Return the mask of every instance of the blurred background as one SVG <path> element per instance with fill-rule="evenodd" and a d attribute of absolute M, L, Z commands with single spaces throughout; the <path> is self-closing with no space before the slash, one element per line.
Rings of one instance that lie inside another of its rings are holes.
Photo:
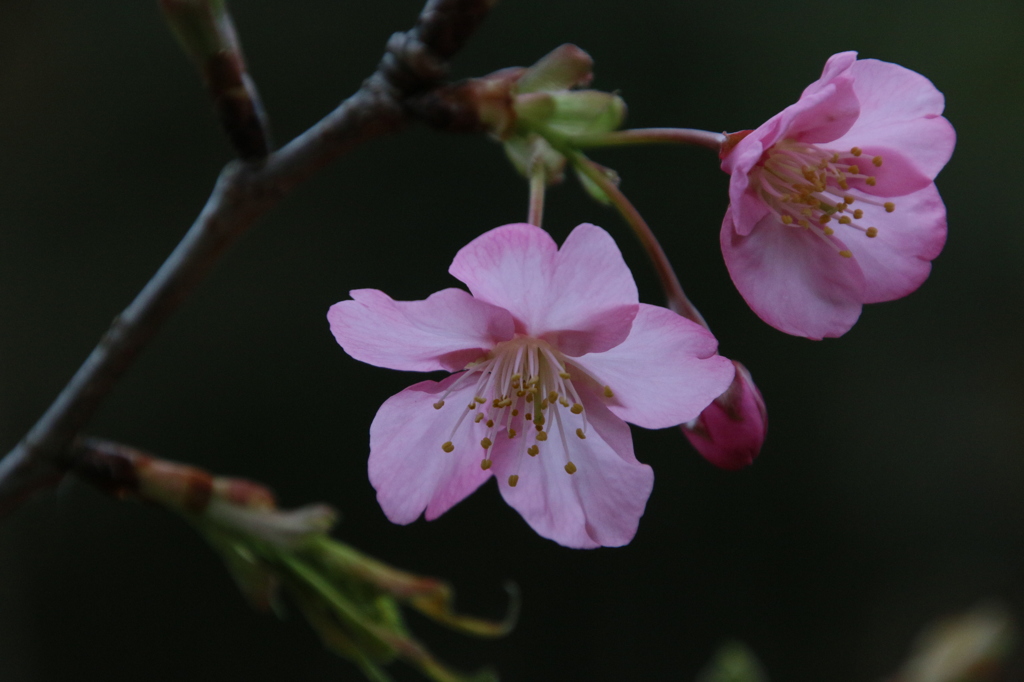
<path fill-rule="evenodd" d="M 275 487 L 285 507 L 322 499 L 343 511 L 339 537 L 395 565 L 452 580 L 463 610 L 498 617 L 504 609 L 503 580 L 518 581 L 525 601 L 519 627 L 504 641 L 470 641 L 413 617 L 413 626 L 444 660 L 467 670 L 492 662 L 507 680 L 692 680 L 724 640 L 741 639 L 756 653 L 773 681 L 876 681 L 896 670 L 926 622 L 993 600 L 1024 616 L 1024 234 L 1019 219 L 1024 143 L 1024 5 L 1017 0 L 826 3 L 505 0 L 454 63 L 457 78 L 530 63 L 565 41 L 579 44 L 596 59 L 596 88 L 619 91 L 631 107 L 627 125 L 698 127 L 717 131 L 752 128 L 795 100 L 833 52 L 849 49 L 919 71 L 943 90 L 960 141 L 938 183 L 949 213 L 949 241 L 926 284 L 908 299 L 867 307 L 858 325 L 842 339 L 818 342 L 785 336 L 760 322 L 732 287 L 717 245 L 728 180 L 709 150 L 679 147 L 596 150 L 591 156 L 621 172 L 623 189 L 658 233 L 688 292 L 712 325 L 724 354 L 744 361 L 763 391 L 770 413 L 769 441 L 755 465 L 737 474 L 716 470 L 696 454 L 677 430 L 635 431 L 636 452 L 656 473 L 655 488 L 635 540 L 626 548 L 574 552 L 536 536 L 489 484 L 440 519 L 400 528 L 385 520 L 366 478 L 367 428 L 380 402 L 420 377 L 364 366 L 344 355 L 327 330 L 325 312 L 353 288 L 373 287 L 413 300 L 455 283 L 445 271 L 456 250 L 486 229 L 526 219 L 526 187 L 491 140 L 415 129 L 363 146 L 304 185 L 237 245 L 110 396 L 89 431 L 221 473 L 250 477 Z M 154 2 L 0 1 L 0 450 L 14 445 L 53 399 L 116 315 L 155 271 L 197 214 L 230 154 L 196 74 L 163 24 Z M 250 612 L 216 557 L 184 522 L 157 508 L 116 502 L 71 479 L 0 522 L 0 678 L 6 681 L 109 680 L 359 680 L 356 668 L 326 652 L 298 616 L 283 621 Z M 279 143 L 294 137 L 355 90 L 376 65 L 389 34 L 412 26 L 420 1 L 247 0 L 231 7 Z M 545 225 L 559 241 L 580 221 L 603 225 L 618 239 L 646 302 L 662 303 L 656 280 L 635 240 L 613 212 L 588 200 L 572 179 L 549 193 Z M 398 679 L 421 679 L 397 665 Z"/>

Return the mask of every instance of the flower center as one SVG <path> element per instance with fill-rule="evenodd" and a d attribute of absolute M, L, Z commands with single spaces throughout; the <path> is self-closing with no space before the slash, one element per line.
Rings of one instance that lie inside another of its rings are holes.
<path fill-rule="evenodd" d="M 485 470 L 491 467 L 490 451 L 497 439 L 504 438 L 517 441 L 519 446 L 515 473 L 509 475 L 508 484 L 515 488 L 519 479 L 518 473 L 524 454 L 535 457 L 548 447 L 549 430 L 554 427 L 558 434 L 565 460 L 564 470 L 571 475 L 578 469 L 570 459 L 567 430 L 574 431 L 577 438 L 585 440 L 588 428 L 586 412 L 573 380 L 588 377 L 579 366 L 570 366 L 563 355 L 543 340 L 529 337 L 518 337 L 499 344 L 483 358 L 467 366 L 464 372 L 432 406 L 438 410 L 444 408 L 446 398 L 455 390 L 475 380 L 474 398 L 462 410 L 447 441 L 440 446 L 445 453 L 454 452 L 453 436 L 469 419 L 476 424 L 483 424 L 487 430 L 479 445 L 484 449 L 480 467 Z M 608 398 L 614 397 L 611 388 L 604 386 L 604 395 Z"/>
<path fill-rule="evenodd" d="M 843 248 L 832 239 L 837 225 L 856 230 L 871 238 L 877 236 L 878 228 L 868 224 L 865 216 L 883 209 L 888 214 L 896 209 L 894 202 L 880 202 L 871 195 L 852 187 L 850 181 L 855 180 L 874 187 L 878 179 L 869 173 L 883 164 L 882 156 L 862 157 L 863 151 L 856 146 L 844 153 L 790 140 L 783 140 L 769 149 L 756 172 L 752 174 L 752 185 L 779 221 L 784 225 L 805 229 L 815 233 L 844 257 L 852 257 L 852 252 Z M 851 208 L 855 202 L 865 207 Z"/>

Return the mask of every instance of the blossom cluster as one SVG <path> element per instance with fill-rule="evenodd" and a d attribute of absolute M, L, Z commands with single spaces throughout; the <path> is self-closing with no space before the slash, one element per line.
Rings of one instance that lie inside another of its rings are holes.
<path fill-rule="evenodd" d="M 448 288 L 419 301 L 395 301 L 379 290 L 356 290 L 327 313 L 331 330 L 341 347 L 356 360 L 396 370 L 451 373 L 445 378 L 417 383 L 384 402 L 370 428 L 369 476 L 385 515 L 396 524 L 438 517 L 494 476 L 502 496 L 541 535 L 569 547 L 621 546 L 633 539 L 653 485 L 652 469 L 635 458 L 629 424 L 656 429 L 679 425 L 697 450 L 715 465 L 732 470 L 750 464 L 759 452 L 768 426 L 764 401 L 745 366 L 717 354 L 717 342 L 701 316 L 640 303 L 635 282 L 610 234 L 591 224 L 578 225 L 560 248 L 545 231 L 531 224 L 509 224 L 482 234 L 458 252 L 448 271 L 469 289 Z M 843 335 L 858 320 L 862 305 L 903 297 L 922 285 L 945 241 L 947 218 L 933 180 L 952 154 L 956 134 L 942 115 L 943 97 L 925 77 L 899 66 L 844 52 L 829 58 L 821 78 L 806 88 L 798 101 L 756 129 L 721 136 L 722 169 L 731 174 L 728 207 L 721 230 L 721 249 L 734 284 L 756 314 L 780 331 L 813 339 Z M 559 90 L 589 81 L 589 57 L 564 46 L 531 69 L 501 72 L 500 87 L 522 88 L 516 110 L 495 117 L 513 149 L 517 135 L 559 162 L 585 158 L 571 151 L 572 127 L 554 128 L 558 102 L 573 102 L 581 133 L 593 140 L 609 127 L 587 119 L 621 122 L 624 104 L 608 119 L 609 98 L 590 94 L 573 99 Z M 536 80 L 555 83 L 553 94 L 525 85 Z M 592 193 L 613 203 L 615 192 L 593 186 Z M 590 113 L 576 104 L 592 100 L 600 105 Z"/>

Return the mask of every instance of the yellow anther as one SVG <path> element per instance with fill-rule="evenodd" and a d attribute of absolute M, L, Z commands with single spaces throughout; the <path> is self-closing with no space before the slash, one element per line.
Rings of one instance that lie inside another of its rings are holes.
<path fill-rule="evenodd" d="M 840 179 L 838 185 L 844 190 L 845 190 L 849 189 L 849 185 L 845 179 Z"/>
<path fill-rule="evenodd" d="M 467 409 L 471 410 L 475 409 L 477 405 L 475 402 L 472 402 L 468 404 Z"/>
<path fill-rule="evenodd" d="M 493 408 L 497 408 L 501 407 L 501 400 L 497 398 L 496 398 L 492 400 L 492 406 Z"/>
<path fill-rule="evenodd" d="M 526 394 L 525 391 L 521 390 L 518 390 L 516 393 L 517 397 L 522 397 Z"/>
<path fill-rule="evenodd" d="M 875 186 L 877 181 L 875 176 L 868 176 L 865 181 L 867 185 L 871 186 Z"/>
<path fill-rule="evenodd" d="M 478 423 L 482 421 L 485 417 L 484 412 L 483 414 L 482 412 L 477 414 L 476 418 L 474 420 L 475 423 Z"/>
<path fill-rule="evenodd" d="M 564 468 L 567 473 L 571 475 L 577 471 L 576 467 L 571 461 L 566 464 Z"/>
<path fill-rule="evenodd" d="M 781 215 L 781 220 L 783 223 L 788 225 L 793 223 L 793 219 L 792 216 L 788 215 Z"/>
<path fill-rule="evenodd" d="M 454 445 L 450 440 L 441 445 L 443 451 L 447 453 L 451 453 L 454 449 Z"/>
<path fill-rule="evenodd" d="M 578 403 L 574 403 L 570 409 L 571 413 L 576 414 L 581 414 L 583 411 L 583 406 Z"/>
<path fill-rule="evenodd" d="M 875 227 L 869 227 L 866 231 L 866 233 L 867 237 L 872 238 L 876 237 L 878 233 L 878 229 Z"/>
<path fill-rule="evenodd" d="M 490 438 L 485 437 L 480 441 L 480 445 L 485 449 L 489 448 L 493 444 Z"/>
<path fill-rule="evenodd" d="M 480 404 L 484 404 L 487 400 L 481 397 L 477 396 L 473 398 L 475 402 Z"/>
<path fill-rule="evenodd" d="M 538 413 L 534 419 L 534 423 L 539 426 L 544 424 L 546 420 L 543 414 Z"/>
<path fill-rule="evenodd" d="M 532 414 L 528 412 L 526 414 L 525 412 L 524 419 L 527 421 L 531 421 L 532 419 Z"/>
<path fill-rule="evenodd" d="M 562 396 L 558 398 L 559 405 L 560 404 L 564 407 L 569 407 L 569 403 L 567 399 L 563 396 Z"/>
<path fill-rule="evenodd" d="M 514 428 L 509 428 L 508 432 L 508 436 L 510 439 L 515 437 L 516 436 L 516 432 Z"/>
<path fill-rule="evenodd" d="M 854 203 L 855 199 L 854 197 L 847 195 L 843 197 L 843 202 L 849 205 L 850 204 Z"/>
<path fill-rule="evenodd" d="M 880 156 L 876 156 L 872 158 L 872 163 L 877 167 L 881 167 L 883 163 L 883 158 Z"/>
<path fill-rule="evenodd" d="M 800 227 L 808 228 L 810 227 L 810 223 L 806 220 L 802 218 L 799 222 Z"/>
<path fill-rule="evenodd" d="M 510 475 L 508 479 L 508 483 L 510 487 L 514 487 L 518 484 L 519 476 L 514 474 Z"/>
<path fill-rule="evenodd" d="M 535 428 L 537 432 L 543 431 L 543 426 L 539 424 L 535 424 Z"/>
<path fill-rule="evenodd" d="M 843 203 L 840 203 L 836 205 L 836 210 L 839 212 L 843 212 L 848 208 L 847 204 Z"/>
<path fill-rule="evenodd" d="M 858 220 L 862 218 L 864 213 L 862 209 L 856 209 L 853 213 L 853 217 Z"/>
<path fill-rule="evenodd" d="M 514 416 L 518 416 L 519 412 L 519 410 L 518 409 L 514 409 L 511 411 L 511 415 Z"/>
<path fill-rule="evenodd" d="M 823 232 L 826 236 L 830 236 L 834 234 L 834 230 L 831 228 L 827 226 L 823 227 Z"/>
<path fill-rule="evenodd" d="M 838 153 L 834 153 L 831 158 L 831 162 L 833 163 L 837 163 L 838 162 L 840 158 Z"/>
<path fill-rule="evenodd" d="M 831 220 L 831 216 L 827 214 L 825 214 L 820 217 L 819 222 L 823 225 L 827 224 Z"/>
<path fill-rule="evenodd" d="M 506 398 L 499 403 L 498 407 L 504 408 L 510 406 L 512 403 L 511 399 Z"/>
<path fill-rule="evenodd" d="M 843 216 L 838 219 L 838 223 L 848 225 L 852 223 L 852 219 L 848 216 Z"/>
<path fill-rule="evenodd" d="M 840 252 L 839 250 L 839 255 L 845 258 L 852 258 L 853 254 L 850 250 L 841 250 Z"/>
<path fill-rule="evenodd" d="M 488 428 L 492 428 L 494 426 L 494 422 L 492 419 L 488 419 L 486 423 L 486 424 Z"/>
<path fill-rule="evenodd" d="M 571 379 L 571 375 L 567 372 L 563 371 L 558 373 L 560 374 L 559 375 L 562 379 L 566 380 Z"/>
<path fill-rule="evenodd" d="M 558 394 L 557 392 L 553 390 L 549 392 L 547 400 L 551 403 L 552 403 L 556 402 L 558 398 Z"/>
<path fill-rule="evenodd" d="M 517 381 L 521 380 L 522 376 L 520 373 L 515 373 L 511 378 L 512 381 Z"/>
<path fill-rule="evenodd" d="M 433 407 L 438 410 L 442 408 L 445 404 L 443 400 L 439 400 L 433 404 Z"/>
<path fill-rule="evenodd" d="M 532 402 L 534 397 L 533 393 L 529 392 L 528 391 L 525 397 L 526 402 L 528 403 Z"/>
<path fill-rule="evenodd" d="M 858 157 L 862 154 L 862 150 L 858 147 L 853 147 L 851 150 L 851 154 L 852 154 L 857 157 Z"/>
<path fill-rule="evenodd" d="M 896 206 L 893 202 L 885 202 L 883 206 L 884 206 L 884 208 L 887 213 L 891 213 L 895 210 Z"/>
<path fill-rule="evenodd" d="M 480 466 L 482 470 L 488 470 L 491 466 L 492 462 L 488 459 L 483 459 L 481 462 Z"/>
<path fill-rule="evenodd" d="M 604 386 L 603 393 L 606 398 L 612 398 L 614 395 L 612 390 L 608 385 Z"/>
<path fill-rule="evenodd" d="M 577 428 L 576 431 L 576 435 L 581 439 L 585 439 L 586 437 L 585 433 L 583 432 L 582 428 Z"/>
<path fill-rule="evenodd" d="M 855 175 L 859 174 L 860 171 L 858 166 L 856 165 L 850 165 L 848 168 L 848 172 L 851 174 Z"/>
<path fill-rule="evenodd" d="M 549 402 L 546 398 L 541 402 L 541 406 L 540 406 L 542 410 L 547 408 L 549 406 Z"/>
<path fill-rule="evenodd" d="M 536 456 L 539 452 L 539 447 L 536 445 L 531 445 L 527 450 L 527 454 L 531 456 Z"/>
<path fill-rule="evenodd" d="M 547 440 L 547 433 L 542 430 L 537 432 L 536 436 L 536 440 L 542 442 Z"/>
<path fill-rule="evenodd" d="M 534 386 L 540 382 L 540 378 L 539 376 L 535 376 L 526 381 L 526 385 L 530 386 Z"/>

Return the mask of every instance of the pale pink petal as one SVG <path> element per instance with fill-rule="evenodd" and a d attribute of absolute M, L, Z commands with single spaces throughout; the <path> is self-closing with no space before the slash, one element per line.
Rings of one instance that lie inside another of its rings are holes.
<path fill-rule="evenodd" d="M 459 251 L 449 269 L 451 274 L 467 284 L 475 297 L 506 309 L 515 317 L 517 332 L 550 340 L 563 352 L 571 355 L 612 347 L 627 336 L 638 302 L 637 290 L 631 274 L 612 238 L 601 228 L 587 224 L 579 226 L 571 233 L 560 251 L 546 232 L 532 225 L 513 224 L 490 230 Z"/>
<path fill-rule="evenodd" d="M 578 365 L 601 386 L 610 386 L 614 397 L 606 401 L 611 411 L 622 419 L 646 428 L 664 428 L 694 419 L 712 401 L 729 387 L 734 372 L 732 363 L 717 354 L 717 339 L 703 327 L 665 308 L 642 304 L 626 341 L 607 352 L 588 354 L 575 359 L 572 364 Z"/>
<path fill-rule="evenodd" d="M 547 232 L 529 224 L 510 224 L 493 229 L 476 238 L 457 252 L 448 272 L 466 284 L 476 299 L 507 309 L 521 326 L 540 317 L 549 297 L 555 293 L 550 290 L 550 276 L 557 253 L 557 245 Z"/>
<path fill-rule="evenodd" d="M 932 178 L 920 171 L 917 163 L 900 152 L 893 149 L 870 145 L 861 145 L 862 153 L 861 157 L 856 157 L 848 152 L 840 157 L 839 166 L 855 165 L 861 173 L 875 178 L 875 185 L 870 185 L 863 178 L 847 177 L 849 187 L 877 197 L 897 197 L 915 192 L 934 183 Z M 871 160 L 880 155 L 883 159 L 883 165 L 877 168 Z M 836 188 L 837 193 L 843 191 Z"/>
<path fill-rule="evenodd" d="M 452 288 L 440 291 L 421 301 L 396 301 L 378 290 L 367 289 L 350 291 L 352 299 L 332 305 L 327 316 L 331 330 L 338 342 L 349 355 L 358 360 L 377 366 L 409 371 L 459 370 L 499 343 L 514 335 L 514 322 L 507 311 L 474 298 L 465 291 Z"/>
<path fill-rule="evenodd" d="M 572 356 L 604 351 L 623 342 L 629 334 L 632 322 L 637 313 L 639 302 L 636 284 L 613 238 L 602 228 L 589 224 L 581 224 L 572 231 L 557 254 L 554 271 L 551 275 L 551 290 L 542 321 L 538 321 L 539 335 L 548 340 L 563 353 Z"/>
<path fill-rule="evenodd" d="M 853 254 L 864 275 L 865 285 L 862 302 L 871 303 L 891 300 L 905 296 L 918 288 L 929 275 L 932 261 L 940 253 L 945 243 L 947 230 L 945 207 L 933 183 L 918 192 L 895 199 L 896 211 L 887 214 L 882 208 L 860 204 L 865 212 L 863 220 L 857 222 L 878 228 L 877 237 L 869 238 L 862 234 L 844 235 L 844 242 Z"/>
<path fill-rule="evenodd" d="M 755 141 L 744 146 L 745 139 L 737 145 L 737 149 L 723 162 L 722 168 L 726 167 L 726 162 L 735 158 L 734 171 L 730 178 L 729 192 L 730 206 L 734 216 L 736 233 L 745 235 L 770 212 L 766 203 L 750 187 L 750 179 L 749 172 L 761 158 L 763 151 L 760 142 Z"/>
<path fill-rule="evenodd" d="M 784 133 L 786 138 L 809 143 L 827 142 L 839 138 L 853 126 L 857 119 L 861 106 L 854 92 L 852 77 L 840 76 L 833 79 L 829 83 L 809 94 L 805 92 L 797 103 L 787 108 L 782 114 Z"/>
<path fill-rule="evenodd" d="M 949 160 L 956 142 L 956 134 L 950 122 L 941 116 L 903 121 L 891 121 L 883 125 L 871 128 L 856 126 L 840 139 L 828 144 L 829 148 L 845 151 L 857 145 L 866 151 L 862 159 L 869 159 L 876 154 L 883 156 L 884 162 L 880 171 L 890 164 L 890 154 L 900 154 L 912 164 L 916 173 L 933 180 Z M 877 188 L 880 193 L 885 186 L 880 178 Z"/>
<path fill-rule="evenodd" d="M 839 336 L 849 330 L 859 317 L 864 288 L 864 277 L 854 258 L 839 257 L 837 250 L 843 248 L 843 243 L 833 237 L 834 248 L 808 230 L 793 226 L 784 226 L 771 216 L 766 218 L 747 236 L 738 236 L 733 228 L 731 211 L 727 210 L 721 233 L 721 244 L 726 264 L 735 285 L 748 304 L 761 319 L 783 332 L 813 339 Z"/>
<path fill-rule="evenodd" d="M 516 439 L 500 441 L 501 453 L 494 460 L 495 475 L 502 495 L 508 504 L 517 510 L 537 533 L 567 547 L 578 548 L 626 545 L 634 537 L 653 485 L 653 472 L 650 467 L 637 461 L 634 455 L 629 427 L 604 407 L 596 396 L 586 393 L 583 397 L 590 425 L 585 441 L 571 433 L 567 433 L 568 457 L 559 437 L 552 432 L 536 457 L 530 457 L 518 447 Z M 565 471 L 564 466 L 570 459 L 578 469 L 571 475 Z M 510 475 L 520 476 L 514 488 L 507 483 Z"/>
<path fill-rule="evenodd" d="M 848 51 L 833 55 L 828 59 L 821 75 L 818 80 L 808 85 L 802 93 L 801 98 L 811 96 L 827 86 L 835 79 L 846 75 L 851 66 L 856 63 L 857 52 L 853 51 Z"/>
<path fill-rule="evenodd" d="M 855 62 L 850 69 L 850 73 L 855 79 L 855 91 L 863 109 L 855 128 L 869 130 L 884 126 L 896 121 L 903 121 L 940 116 L 944 109 L 944 98 L 927 77 L 899 65 L 874 59 L 863 59 Z"/>
<path fill-rule="evenodd" d="M 737 361 L 733 361 L 736 370 L 735 377 L 728 390 L 716 399 L 695 419 L 681 426 L 683 432 L 698 452 L 714 465 L 727 470 L 736 470 L 750 465 L 759 454 L 767 434 L 767 412 L 763 397 L 746 368 Z"/>
<path fill-rule="evenodd" d="M 484 436 L 482 427 L 467 417 L 454 435 L 450 432 L 472 398 L 475 384 L 471 381 L 465 382 L 446 398 L 444 407 L 436 410 L 432 405 L 461 375 L 456 373 L 440 382 L 426 381 L 415 384 L 388 399 L 380 408 L 370 427 L 369 479 L 376 491 L 379 504 L 390 521 L 400 524 L 412 523 L 425 511 L 428 521 L 436 518 L 478 488 L 491 474 L 480 467 L 483 451 L 478 441 Z M 450 453 L 442 451 L 442 445 L 450 439 L 455 449 Z"/>

